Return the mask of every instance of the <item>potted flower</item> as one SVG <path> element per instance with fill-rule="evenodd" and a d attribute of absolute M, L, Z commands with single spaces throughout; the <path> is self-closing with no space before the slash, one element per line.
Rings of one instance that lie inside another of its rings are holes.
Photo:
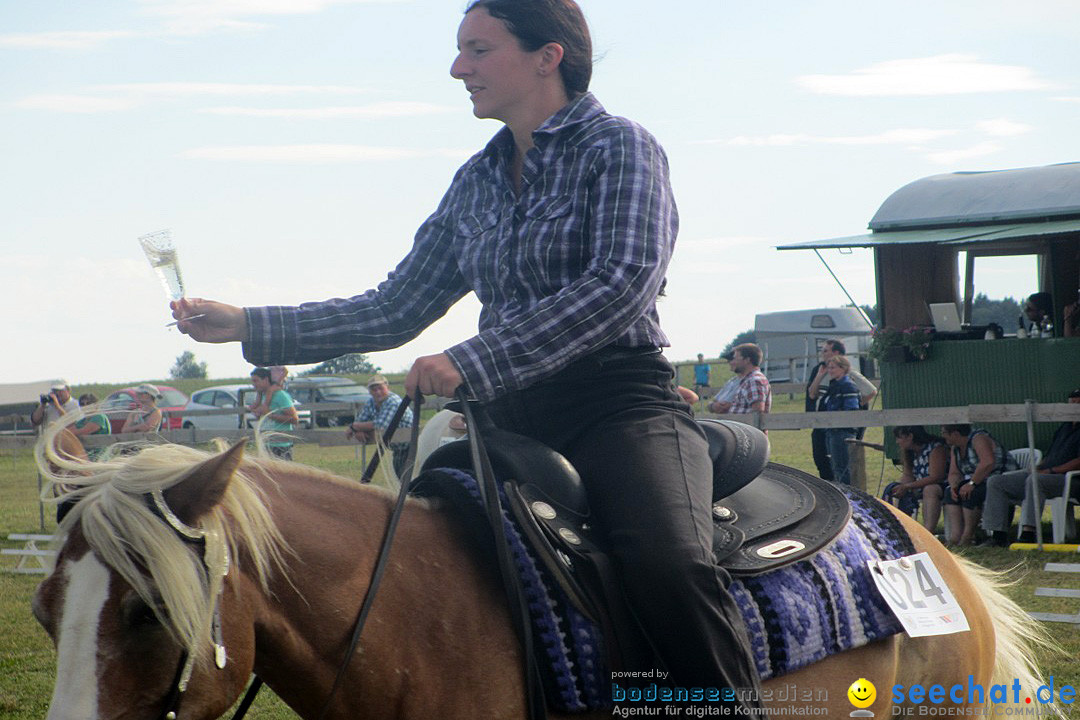
<path fill-rule="evenodd" d="M 903 330 L 886 327 L 873 328 L 871 345 L 868 351 L 868 355 L 877 360 L 887 362 L 903 362 L 913 360 L 925 360 L 929 355 L 930 345 L 933 338 L 933 329 L 921 326 L 913 326 Z"/>

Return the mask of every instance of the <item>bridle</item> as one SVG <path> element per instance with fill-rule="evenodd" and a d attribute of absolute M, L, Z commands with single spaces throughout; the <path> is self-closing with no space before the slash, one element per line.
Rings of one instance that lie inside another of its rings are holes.
<path fill-rule="evenodd" d="M 220 554 L 216 566 L 212 567 L 208 557 L 207 530 L 186 525 L 169 507 L 161 490 L 153 490 L 145 496 L 147 507 L 161 519 L 185 542 L 196 548 L 211 581 L 215 572 L 220 574 L 222 581 L 217 588 L 212 619 L 212 628 L 215 666 L 223 670 L 227 663 L 227 655 L 223 640 L 220 613 L 225 576 L 229 573 L 230 560 L 227 545 L 219 542 Z M 177 720 L 181 702 L 186 691 L 193 671 L 194 660 L 187 649 L 183 649 L 159 720 Z"/>
<path fill-rule="evenodd" d="M 499 531 L 502 515 L 495 476 L 466 392 L 463 385 L 457 389 L 456 396 L 467 424 L 472 462 L 479 489 L 494 536 L 500 571 L 524 657 L 526 708 L 530 720 L 545 718 L 546 714 L 538 667 L 532 649 L 532 639 L 526 599 L 513 573 L 512 553 L 503 533 Z M 413 473 L 418 445 L 422 395 L 416 393 L 415 414 L 405 466 L 397 500 L 386 527 L 378 557 L 345 654 L 319 716 L 319 720 L 324 720 L 351 662 L 386 568 L 396 529 L 404 507 Z M 177 720 L 180 703 L 191 675 L 190 659 L 184 651 L 181 656 L 175 679 L 160 720 Z M 161 494 L 150 494 L 158 514 L 185 539 L 202 544 L 205 564 L 205 532 L 186 525 L 170 511 Z M 231 720 L 242 720 L 262 687 L 263 679 L 255 675 Z M 214 613 L 215 641 L 215 658 L 219 668 L 224 668 L 226 653 L 220 638 L 220 590 Z M 410 403 L 410 396 L 405 396 L 383 435 L 383 443 L 388 446 Z M 360 479 L 360 483 L 370 483 L 383 455 L 376 452 Z M 225 574 L 229 568 L 226 555 Z"/>

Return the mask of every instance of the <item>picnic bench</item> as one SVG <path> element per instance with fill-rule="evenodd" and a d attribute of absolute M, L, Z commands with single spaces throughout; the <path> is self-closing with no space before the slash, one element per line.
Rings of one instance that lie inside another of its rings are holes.
<path fill-rule="evenodd" d="M 7 536 L 7 540 L 24 543 L 21 548 L 6 548 L 0 549 L 0 555 L 19 557 L 16 566 L 2 568 L 7 571 L 24 574 L 46 574 L 51 568 L 52 560 L 57 553 L 53 550 L 39 547 L 37 543 L 48 543 L 54 540 L 54 536 L 43 534 L 13 533 Z"/>

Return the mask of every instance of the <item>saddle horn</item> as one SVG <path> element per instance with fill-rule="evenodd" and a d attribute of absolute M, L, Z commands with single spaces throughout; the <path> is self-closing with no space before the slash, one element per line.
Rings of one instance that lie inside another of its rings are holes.
<path fill-rule="evenodd" d="M 764 470 L 769 460 L 770 446 L 767 434 L 752 426 L 729 420 L 699 419 L 699 423 L 706 435 L 709 445 L 709 453 L 713 463 L 713 503 L 736 492 L 757 477 Z"/>

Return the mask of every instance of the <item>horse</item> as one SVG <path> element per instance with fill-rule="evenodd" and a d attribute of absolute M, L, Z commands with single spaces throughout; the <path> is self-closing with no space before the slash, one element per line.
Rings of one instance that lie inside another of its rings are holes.
<path fill-rule="evenodd" d="M 345 653 L 395 499 L 389 490 L 340 478 L 307 466 L 244 454 L 243 444 L 210 452 L 166 443 L 94 464 L 57 456 L 46 436 L 40 451 L 46 473 L 79 499 L 62 522 L 56 566 L 36 591 L 31 609 L 57 646 L 57 677 L 47 720 L 93 720 L 162 717 L 202 720 L 219 717 L 235 703 L 254 672 L 302 719 L 425 719 L 526 718 L 521 651 L 495 570 L 480 561 L 475 539 L 437 499 L 410 499 L 405 503 L 387 570 L 342 685 L 321 715 Z M 890 507 L 920 553 L 927 552 L 968 617 L 969 632 L 916 638 L 901 633 L 841 653 L 762 684 L 761 699 L 771 713 L 808 705 L 785 688 L 815 688 L 816 715 L 849 715 L 848 687 L 857 679 L 870 679 L 880 690 L 869 708 L 879 719 L 910 708 L 896 707 L 890 687 L 1011 684 L 1015 679 L 1031 693 L 1039 684 L 1038 670 L 1029 658 L 1042 635 L 1036 622 L 1000 592 L 989 572 L 952 555 L 919 524 Z M 971 713 L 987 696 L 949 704 Z M 611 717 L 609 709 L 576 717 Z"/>

